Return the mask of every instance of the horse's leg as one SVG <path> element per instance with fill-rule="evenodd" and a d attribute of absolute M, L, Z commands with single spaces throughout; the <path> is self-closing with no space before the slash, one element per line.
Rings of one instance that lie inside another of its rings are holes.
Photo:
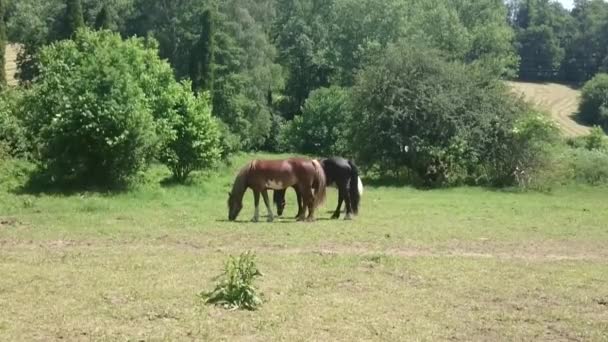
<path fill-rule="evenodd" d="M 348 189 L 347 183 L 345 183 L 340 185 L 339 191 L 344 193 L 343 197 L 344 197 L 345 202 L 346 206 L 346 211 L 345 220 L 350 220 L 353 218 L 351 217 L 352 211 L 352 205 L 349 188 Z"/>
<path fill-rule="evenodd" d="M 306 186 L 302 187 L 303 186 L 296 185 L 296 193 L 298 197 L 302 203 L 302 205 L 299 205 L 298 215 L 296 219 L 298 220 L 296 221 L 303 221 L 305 220 L 306 208 L 305 206 L 307 206 L 310 200 L 306 191 Z M 309 192 L 311 192 L 310 190 L 309 188 Z"/>
<path fill-rule="evenodd" d="M 304 205 L 308 207 L 309 214 L 306 220 L 310 222 L 315 220 L 314 219 L 314 195 L 311 187 L 307 186 L 305 186 L 302 192 L 303 199 L 304 201 Z M 304 216 L 305 212 L 305 210 L 303 210 L 304 212 L 302 216 Z"/>
<path fill-rule="evenodd" d="M 253 190 L 254 196 L 254 205 L 255 207 L 254 216 L 252 220 L 252 222 L 258 222 L 259 220 L 259 206 L 260 192 L 256 190 Z"/>
<path fill-rule="evenodd" d="M 274 219 L 274 217 L 270 203 L 267 190 L 263 190 L 262 193 L 262 197 L 263 195 L 264 202 L 267 208 L 268 214 L 267 222 L 272 222 Z"/>
<path fill-rule="evenodd" d="M 295 218 L 297 219 L 304 216 L 305 214 L 305 209 L 303 208 L 302 197 L 302 196 L 297 186 L 295 186 L 293 187 L 296 193 L 298 207 L 298 211 L 296 216 Z"/>
<path fill-rule="evenodd" d="M 343 187 L 339 187 L 338 190 L 339 194 L 338 199 L 338 204 L 336 209 L 333 215 L 332 214 L 332 219 L 337 219 L 341 216 L 340 215 L 342 204 L 344 200 L 342 188 Z"/>

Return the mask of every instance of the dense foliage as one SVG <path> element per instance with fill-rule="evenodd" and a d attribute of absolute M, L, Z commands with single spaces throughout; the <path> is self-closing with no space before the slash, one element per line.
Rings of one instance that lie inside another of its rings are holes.
<path fill-rule="evenodd" d="M 0 97 L 0 152 L 5 158 L 10 157 L 26 157 L 28 150 L 28 146 L 24 128 L 21 119 L 20 108 L 22 105 L 22 94 L 17 91 L 9 91 L 3 91 Z"/>
<path fill-rule="evenodd" d="M 318 89 L 312 92 L 303 107 L 302 114 L 294 118 L 283 131 L 281 142 L 285 143 L 286 150 L 292 150 L 312 155 L 325 156 L 344 155 L 348 150 L 346 146 L 346 133 L 350 116 L 348 107 L 349 103 L 347 90 L 337 87 Z"/>
<path fill-rule="evenodd" d="M 608 67 L 608 47 L 606 43 L 608 23 L 608 3 L 602 0 L 589 0 L 575 1 L 574 8 L 570 11 L 563 8 L 559 2 L 547 0 L 510 0 L 509 5 L 511 12 L 510 19 L 517 36 L 517 44 L 521 61 L 519 75 L 524 80 L 556 80 L 580 83 L 589 80 L 598 72 Z"/>
<path fill-rule="evenodd" d="M 167 165 L 172 172 L 175 179 L 182 182 L 194 171 L 211 167 L 219 160 L 221 152 L 220 145 L 219 129 L 211 113 L 210 101 L 207 92 L 196 96 L 190 92 L 191 86 L 189 82 L 185 82 L 174 88 L 174 92 L 169 91 L 167 96 L 172 103 L 168 117 L 171 117 L 171 137 L 164 142 L 160 152 L 160 161 Z"/>
<path fill-rule="evenodd" d="M 376 166 L 384 173 L 409 170 L 426 185 L 455 184 L 466 182 L 483 183 L 506 182 L 522 160 L 513 156 L 519 142 L 514 133 L 515 124 L 524 111 L 523 106 L 508 95 L 504 85 L 476 68 L 456 62 L 447 62 L 434 50 L 408 44 L 388 47 L 384 54 L 362 72 L 353 90 L 352 146 L 357 146 L 354 151 L 362 163 Z"/>
<path fill-rule="evenodd" d="M 579 109 L 579 115 L 581 119 L 587 123 L 602 126 L 606 129 L 608 129 L 608 74 L 598 74 L 593 79 L 586 83 L 582 90 L 581 101 Z"/>
<path fill-rule="evenodd" d="M 160 89 L 166 89 L 167 81 L 173 79 L 170 67 L 159 59 L 154 48 L 141 39 L 122 40 L 118 35 L 105 31 L 98 32 L 80 31 L 72 40 L 68 40 L 43 48 L 40 54 L 40 73 L 36 83 L 24 102 L 26 106 L 25 124 L 34 144 L 35 151 L 43 169 L 56 181 L 72 184 L 101 185 L 113 185 L 123 183 L 144 167 L 152 156 L 162 138 L 163 119 L 156 122 Z"/>
<path fill-rule="evenodd" d="M 180 181 L 192 171 L 212 165 L 217 158 L 228 160 L 232 153 L 262 149 L 313 154 L 355 156 L 360 164 L 384 173 L 408 173 L 426 185 L 462 184 L 511 184 L 520 180 L 521 175 L 546 163 L 548 142 L 553 142 L 556 130 L 543 117 L 514 97 L 504 88 L 501 79 L 586 81 L 608 68 L 608 4 L 601 0 L 580 0 L 570 12 L 552 0 L 232 0 L 22 0 L 0 1 L 0 11 L 6 3 L 7 39 L 24 45 L 19 58 L 20 78 L 28 88 L 24 110 L 9 110 L 15 101 L 0 103 L 0 120 L 7 124 L 0 132 L 6 154 L 32 153 L 56 180 L 104 183 L 124 182 L 154 158 L 166 164 Z M 605 81 L 600 75 L 586 86 L 580 117 L 591 123 L 606 126 Z M 94 27 L 102 32 L 72 36 L 82 26 Z M 32 138 L 32 144 L 23 145 L 20 133 Z M 192 84 L 191 94 L 183 85 Z"/>

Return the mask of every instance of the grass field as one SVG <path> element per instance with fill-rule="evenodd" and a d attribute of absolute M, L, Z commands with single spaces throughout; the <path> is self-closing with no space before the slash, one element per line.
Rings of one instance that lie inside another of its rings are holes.
<path fill-rule="evenodd" d="M 7 83 L 12 86 L 17 85 L 19 81 L 16 79 L 17 67 L 17 57 L 19 52 L 20 46 L 15 44 L 10 44 L 6 46 L 5 60 L 6 62 L 5 66 L 7 78 Z"/>
<path fill-rule="evenodd" d="M 579 123 L 575 119 L 580 100 L 580 91 L 565 85 L 552 83 L 509 82 L 509 84 L 515 92 L 523 95 L 526 100 L 551 114 L 564 135 L 571 137 L 585 135 L 590 133 L 590 128 Z"/>
<path fill-rule="evenodd" d="M 163 340 L 244 341 L 465 340 L 606 341 L 608 336 L 608 193 L 606 188 L 568 188 L 547 194 L 510 192 L 473 188 L 432 191 L 387 187 L 366 187 L 360 216 L 352 222 L 327 220 L 336 203 L 336 191 L 332 189 L 319 221 L 309 224 L 285 218 L 273 223 L 248 223 L 253 214 L 251 194 L 247 195 L 240 222 L 227 222 L 226 194 L 237 168 L 248 158 L 240 157 L 233 168 L 199 179 L 192 186 L 159 186 L 165 170 L 155 169 L 142 189 L 122 194 L 31 195 L 0 191 L 0 340 Z M 255 251 L 263 276 L 258 283 L 266 303 L 256 312 L 230 311 L 202 304 L 197 293 L 211 289 L 226 257 L 248 250 Z M 287 214 L 295 215 L 293 192 L 289 192 Z"/>

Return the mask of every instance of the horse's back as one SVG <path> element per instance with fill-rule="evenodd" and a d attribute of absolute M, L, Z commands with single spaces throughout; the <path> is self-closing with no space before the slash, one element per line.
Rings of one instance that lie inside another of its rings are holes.
<path fill-rule="evenodd" d="M 256 160 L 252 162 L 252 167 L 249 184 L 259 189 L 266 188 L 277 190 L 284 189 L 302 182 L 312 182 L 314 179 L 315 169 L 312 160 L 304 158 L 291 158 L 282 160 Z"/>
<path fill-rule="evenodd" d="M 349 179 L 351 175 L 352 169 L 350 164 L 348 160 L 344 158 L 340 157 L 332 157 L 323 160 L 322 162 L 323 168 L 328 179 L 328 183 L 333 183 L 341 181 L 345 181 Z"/>

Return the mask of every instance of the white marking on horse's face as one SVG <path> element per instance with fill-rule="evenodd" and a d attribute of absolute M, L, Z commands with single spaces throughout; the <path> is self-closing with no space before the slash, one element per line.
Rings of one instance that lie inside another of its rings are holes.
<path fill-rule="evenodd" d="M 362 195 L 364 191 L 363 184 L 360 177 L 358 177 L 358 189 L 359 195 Z"/>
<path fill-rule="evenodd" d="M 283 183 L 278 181 L 272 180 L 268 180 L 266 183 L 266 188 L 276 190 L 280 190 L 284 189 L 284 187 Z"/>

